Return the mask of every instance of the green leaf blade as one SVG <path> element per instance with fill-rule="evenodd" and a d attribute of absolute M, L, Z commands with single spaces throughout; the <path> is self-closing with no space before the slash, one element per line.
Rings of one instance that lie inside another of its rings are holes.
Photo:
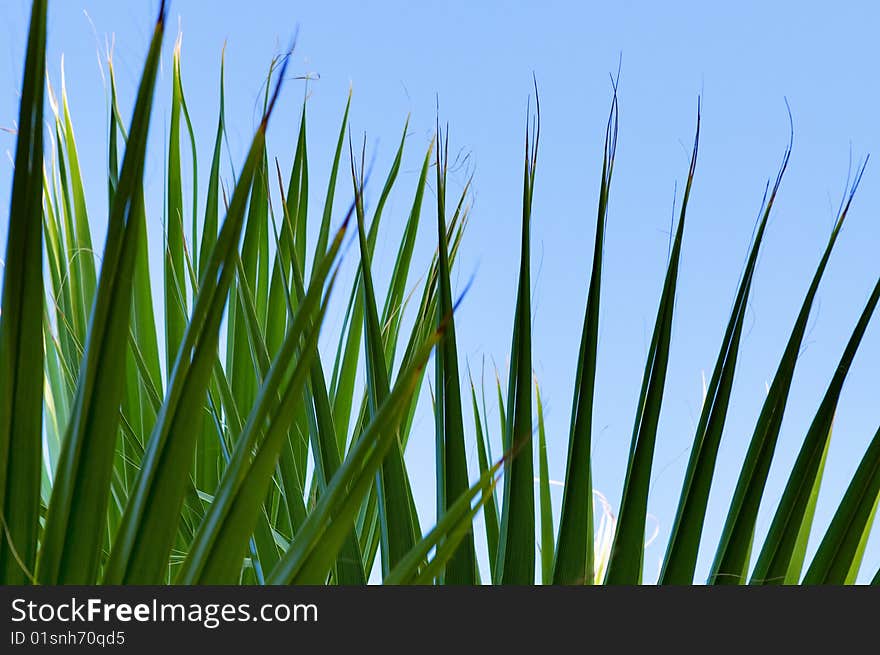
<path fill-rule="evenodd" d="M 698 109 L 695 140 L 677 228 L 675 233 L 645 370 L 633 434 L 628 465 L 620 509 L 605 578 L 605 584 L 640 584 L 642 577 L 647 507 L 657 429 L 662 403 L 669 355 L 674 305 L 682 241 L 687 207 L 695 172 L 700 135 L 700 114 Z"/>
<path fill-rule="evenodd" d="M 139 90 L 119 182 L 110 211 L 109 226 L 96 298 L 92 312 L 74 408 L 62 448 L 48 513 L 37 575 L 39 582 L 49 584 L 92 584 L 97 580 L 106 528 L 104 517 L 109 495 L 125 370 L 134 267 L 143 216 L 137 208 L 142 189 L 146 144 L 165 18 L 163 5 L 152 39 Z"/>
<path fill-rule="evenodd" d="M 43 235 L 42 231 L 43 123 L 47 4 L 45 0 L 37 0 L 32 4 L 19 117 L 2 296 L 2 315 L 0 319 L 0 511 L 3 517 L 3 536 L 0 540 L 0 584 L 23 584 L 32 577 L 35 566 L 39 525 L 43 388 L 43 303 L 33 299 L 43 297 Z"/>

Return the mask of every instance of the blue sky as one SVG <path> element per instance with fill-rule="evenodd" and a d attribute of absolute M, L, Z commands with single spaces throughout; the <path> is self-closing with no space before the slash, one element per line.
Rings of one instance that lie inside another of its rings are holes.
<path fill-rule="evenodd" d="M 379 284 L 387 278 L 439 102 L 441 121 L 450 123 L 450 150 L 468 157 L 449 183 L 457 188 L 474 172 L 472 217 L 458 263 L 456 288 L 475 278 L 457 319 L 460 357 L 478 371 L 485 355 L 489 383 L 494 360 L 506 376 L 518 262 L 523 130 L 533 71 L 538 80 L 543 118 L 533 218 L 534 367 L 545 400 L 551 477 L 563 480 L 571 396 L 591 258 L 603 133 L 611 96 L 610 74 L 622 63 L 620 82 L 620 137 L 607 231 L 594 431 L 594 485 L 618 507 L 642 370 L 664 275 L 675 185 L 684 183 L 699 94 L 702 98 L 704 129 L 684 240 L 670 364 L 659 430 L 649 511 L 660 535 L 646 551 L 645 580 L 654 580 L 667 541 L 701 401 L 701 372 L 711 373 L 767 178 L 774 177 L 788 138 L 787 97 L 794 117 L 794 151 L 761 256 L 698 567 L 699 580 L 708 569 L 754 422 L 833 222 L 851 161 L 880 150 L 880 96 L 874 83 L 880 48 L 874 34 L 880 11 L 875 3 L 857 2 L 830 9 L 826 3 L 671 3 L 481 2 L 290 3 L 279 0 L 173 2 L 146 179 L 156 284 L 161 281 L 157 245 L 161 234 L 163 151 L 171 90 L 170 55 L 178 22 L 183 34 L 183 83 L 199 143 L 200 172 L 205 179 L 215 130 L 221 47 L 226 47 L 227 119 L 232 159 L 238 165 L 258 119 L 265 69 L 300 27 L 291 73 L 321 76 L 308 84 L 309 143 L 313 217 L 319 209 L 346 94 L 353 85 L 352 133 L 366 136 L 379 172 L 389 165 L 406 116 L 412 114 L 402 173 L 386 213 L 375 259 Z M 65 59 L 66 77 L 97 245 L 105 231 L 106 96 L 98 58 L 112 34 L 123 113 L 128 116 L 158 2 L 67 0 L 50 4 L 48 65 L 53 84 L 59 87 L 61 54 Z M 800 359 L 759 521 L 758 541 L 763 538 L 795 455 L 878 272 L 880 173 L 871 162 L 823 281 Z M 880 355 L 880 328 L 875 320 L 868 331 L 840 399 L 809 559 L 880 419 L 876 373 Z M 16 118 L 29 1 L 9 0 L 0 9 L 0 126 L 12 127 Z M 434 514 L 433 424 L 424 402 L 407 455 L 423 526 Z M 269 133 L 269 148 L 286 170 L 290 167 L 305 82 L 289 81 Z M 432 196 L 428 195 L 416 256 L 419 271 L 427 265 L 434 242 Z M 860 578 L 870 577 L 880 565 L 880 535 L 873 535 Z M 8 206 L 12 163 L 0 160 L 0 204 Z M 12 135 L 0 132 L 2 154 L 15 149 Z M 328 336 L 340 319 L 330 316 Z"/>

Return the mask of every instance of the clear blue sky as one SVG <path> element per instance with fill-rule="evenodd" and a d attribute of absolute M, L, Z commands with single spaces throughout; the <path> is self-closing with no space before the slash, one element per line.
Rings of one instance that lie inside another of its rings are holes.
<path fill-rule="evenodd" d="M 433 130 L 438 96 L 441 120 L 449 122 L 451 151 L 469 153 L 468 168 L 453 174 L 459 188 L 469 170 L 475 171 L 472 218 L 459 259 L 457 287 L 475 273 L 475 282 L 457 318 L 460 356 L 478 370 L 483 356 L 506 372 L 518 265 L 523 127 L 533 70 L 538 79 L 543 117 L 533 227 L 534 366 L 545 398 L 551 477 L 563 480 L 572 387 L 591 256 L 603 132 L 611 95 L 609 78 L 622 54 L 619 148 L 608 223 L 594 433 L 594 485 L 618 507 L 638 391 L 665 267 L 674 188 L 686 175 L 698 93 L 703 99 L 703 134 L 694 190 L 684 240 L 671 358 L 658 438 L 649 509 L 660 535 L 646 551 L 645 580 L 654 580 L 667 542 L 701 400 L 701 372 L 711 373 L 767 178 L 775 175 L 788 136 L 787 97 L 795 120 L 794 154 L 763 248 L 707 521 L 697 578 L 708 571 L 732 491 L 763 398 L 832 225 L 851 158 L 880 150 L 880 101 L 876 81 L 878 6 L 874 3 L 715 3 L 435 2 L 293 3 L 280 0 L 172 1 L 171 20 L 146 179 L 153 254 L 161 234 L 163 149 L 171 90 L 169 61 L 178 19 L 183 33 L 183 81 L 198 140 L 202 178 L 206 178 L 216 121 L 220 50 L 226 40 L 227 119 L 233 160 L 238 164 L 258 118 L 261 87 L 270 58 L 284 49 L 299 24 L 299 40 L 290 71 L 321 75 L 309 85 L 309 144 L 313 209 L 319 208 L 346 93 L 353 84 L 352 130 L 377 150 L 377 172 L 388 166 L 408 111 L 413 115 L 402 174 L 388 209 L 376 257 L 379 281 L 387 279 L 421 159 Z M 56 0 L 50 3 L 48 65 L 57 89 L 62 53 L 97 245 L 105 228 L 106 100 L 97 56 L 112 33 L 124 115 L 128 116 L 158 1 Z M 822 283 L 797 371 L 759 523 L 760 544 L 801 440 L 878 273 L 880 164 L 872 161 Z M 813 552 L 880 418 L 876 372 L 880 356 L 880 319 L 868 331 L 841 398 L 808 558 Z M 9 0 L 0 7 L 0 127 L 14 125 L 30 1 Z M 424 403 L 407 455 L 424 527 L 434 515 L 433 423 Z M 289 169 L 304 82 L 288 82 L 268 137 L 271 151 Z M 880 535 L 868 545 L 861 580 L 880 567 Z M 436 232 L 422 229 L 415 262 L 426 267 Z M 0 205 L 8 206 L 12 163 L 0 161 Z M 14 137 L 0 132 L 3 153 L 14 150 Z M 433 219 L 431 196 L 425 204 L 425 229 Z"/>

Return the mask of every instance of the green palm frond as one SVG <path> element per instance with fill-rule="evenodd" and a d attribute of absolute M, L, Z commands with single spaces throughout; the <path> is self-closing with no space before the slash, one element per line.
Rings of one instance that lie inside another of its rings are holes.
<path fill-rule="evenodd" d="M 171 56 L 169 123 L 163 134 L 162 243 L 148 243 L 147 148 L 166 20 L 165 3 L 155 24 L 130 121 L 120 109 L 112 58 L 108 56 L 107 159 L 95 166 L 108 201 L 106 241 L 98 251 L 91 242 L 95 211 L 84 182 L 93 163 L 80 158 L 64 76 L 57 97 L 46 76 L 47 0 L 33 0 L 20 103 L 0 317 L 0 584 L 363 584 L 377 579 L 387 584 L 641 584 L 650 504 L 668 370 L 675 357 L 673 326 L 687 225 L 705 218 L 687 214 L 695 179 L 701 116 L 698 104 L 696 134 L 639 393 L 619 509 L 593 487 L 594 401 L 605 377 L 599 367 L 601 315 L 608 298 L 605 247 L 619 126 L 616 81 L 604 130 L 597 205 L 581 204 L 595 229 L 579 348 L 571 353 L 574 384 L 563 481 L 551 477 L 557 441 L 545 416 L 545 388 L 533 369 L 532 230 L 540 131 L 540 106 L 527 118 L 522 186 L 519 250 L 508 379 L 474 383 L 466 356 L 467 315 L 457 310 L 468 294 L 455 288 L 458 259 L 472 213 L 473 176 L 448 193 L 448 129 L 418 145 L 417 176 L 401 174 L 412 139 L 408 116 L 373 206 L 364 150 L 355 154 L 350 138 L 351 199 L 336 200 L 353 97 L 349 91 L 332 151 L 318 154 L 308 139 L 312 116 L 307 97 L 293 120 L 299 131 L 286 156 L 270 157 L 267 129 L 291 56 L 271 61 L 261 117 L 243 163 L 230 182 L 220 153 L 227 138 L 225 55 L 220 58 L 219 98 L 204 200 L 199 199 L 198 136 L 185 99 L 180 39 Z M 866 167 L 862 164 L 850 185 L 803 301 L 743 457 L 707 582 L 767 584 L 851 584 L 870 572 L 860 572 L 880 499 L 880 432 L 873 437 L 828 525 L 820 525 L 817 511 L 830 443 L 846 379 L 880 301 L 880 279 L 874 285 L 791 464 L 766 537 L 756 542 L 758 515 L 767 509 L 767 485 L 812 307 Z M 756 270 L 791 151 L 790 142 L 774 183 L 768 186 L 708 382 L 659 579 L 660 584 L 694 584 L 698 558 L 711 551 L 703 532 L 721 453 Z M 415 417 L 426 388 L 432 392 L 434 457 L 418 462 L 407 446 L 426 429 Z M 411 483 L 435 473 L 436 519 L 427 527 Z M 425 197 L 436 198 L 436 234 L 424 262 L 417 247 Z M 395 236 L 381 223 L 405 183 L 405 220 Z M 330 163 L 319 217 L 311 217 L 319 158 Z M 163 254 L 161 293 L 152 293 L 150 254 Z M 390 238 L 396 255 L 386 268 L 378 244 Z M 487 395 L 498 404 L 498 421 L 487 410 Z M 340 302 L 340 325 L 325 319 Z M 53 114 L 44 125 L 44 101 Z"/>

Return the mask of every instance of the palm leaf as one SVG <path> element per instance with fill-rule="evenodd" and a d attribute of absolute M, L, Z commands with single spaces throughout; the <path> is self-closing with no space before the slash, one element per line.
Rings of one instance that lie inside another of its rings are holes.
<path fill-rule="evenodd" d="M 803 579 L 804 585 L 829 584 L 843 584 L 852 574 L 852 568 L 860 559 L 880 496 L 880 430 L 878 430 L 870 444 L 817 550 L 813 560 Z M 880 584 L 880 570 L 871 583 Z"/>
<path fill-rule="evenodd" d="M 644 551 L 647 506 L 657 429 L 661 408 L 668 362 L 676 287 L 685 218 L 696 166 L 700 129 L 700 113 L 698 104 L 696 135 L 677 228 L 675 233 L 641 389 L 620 510 L 605 577 L 605 584 L 637 584 L 641 582 Z"/>
<path fill-rule="evenodd" d="M 534 128 L 531 133 L 527 124 L 524 168 L 522 229 L 519 278 L 510 361 L 511 365 L 504 448 L 514 453 L 510 460 L 505 460 L 504 488 L 498 552 L 495 569 L 496 581 L 501 584 L 533 584 L 535 573 L 535 514 L 533 450 L 531 444 L 532 420 L 531 375 L 530 247 L 531 214 L 540 127 L 540 108 L 538 104 Z"/>
<path fill-rule="evenodd" d="M 843 385 L 857 351 L 880 297 L 880 280 L 878 280 L 853 332 L 805 438 L 793 468 L 751 577 L 751 582 L 761 584 L 778 584 L 784 582 L 791 567 L 791 563 L 798 541 L 826 452 L 835 413 Z"/>
<path fill-rule="evenodd" d="M 178 576 L 178 582 L 186 584 L 214 584 L 235 581 L 239 574 L 245 545 L 255 526 L 281 451 L 282 443 L 305 385 L 307 374 L 315 357 L 317 337 L 324 309 L 319 302 L 326 277 L 344 233 L 344 229 L 339 232 L 325 263 L 318 271 L 292 322 L 281 348 L 265 378 L 244 430 L 236 442 L 236 448 L 209 510 Z"/>
<path fill-rule="evenodd" d="M 417 532 L 410 489 L 399 438 L 395 438 L 389 447 L 386 457 L 376 475 L 376 485 L 378 497 L 381 534 L 383 574 L 387 574 L 414 544 Z M 364 224 L 363 189 L 363 177 L 359 181 L 355 171 L 354 156 L 352 151 L 352 175 L 355 186 L 356 210 L 361 260 L 361 274 L 364 314 L 365 349 L 370 416 L 375 420 L 380 408 L 390 393 L 387 365 L 385 361 L 371 272 L 370 251 Z"/>
<path fill-rule="evenodd" d="M 155 583 L 162 580 L 174 538 L 189 479 L 188 473 L 197 435 L 202 424 L 205 393 L 216 358 L 219 329 L 238 254 L 237 247 L 244 220 L 246 203 L 264 152 L 265 130 L 280 87 L 280 81 L 252 142 L 248 155 L 208 265 L 201 278 L 191 317 L 178 352 L 166 395 L 154 429 L 146 448 L 139 475 L 135 482 L 121 523 L 116 535 L 104 579 L 109 584 Z"/>
<path fill-rule="evenodd" d="M 712 481 L 714 476 L 718 451 L 730 401 L 743 326 L 746 315 L 750 290 L 764 233 L 790 156 L 791 148 L 789 144 L 771 192 L 762 204 L 762 213 L 740 283 L 719 353 L 707 390 L 696 431 L 675 519 L 660 576 L 660 584 L 691 584 L 693 580 Z"/>
<path fill-rule="evenodd" d="M 601 281 L 605 226 L 607 220 L 610 186 L 616 151 L 618 122 L 617 97 L 615 92 L 606 130 L 592 268 L 576 374 L 565 483 L 557 546 L 553 568 L 553 581 L 558 584 L 591 582 L 594 565 L 591 458 L 592 416 L 596 371 Z"/>
<path fill-rule="evenodd" d="M 536 381 L 535 386 L 539 444 L 538 450 L 539 466 L 539 485 L 541 549 L 541 578 L 542 584 L 552 584 L 554 552 L 552 507 L 550 493 L 550 483 L 543 406 L 539 388 Z"/>
<path fill-rule="evenodd" d="M 109 225 L 96 297 L 91 316 L 72 414 L 62 446 L 46 522 L 37 574 L 38 579 L 45 584 L 95 583 L 98 575 L 106 526 L 104 515 L 108 502 L 125 372 L 134 267 L 144 216 L 138 205 L 142 190 L 147 137 L 165 19 L 164 3 L 153 35 L 138 94 L 118 186 L 110 210 Z"/>
<path fill-rule="evenodd" d="M 469 485 L 462 413 L 457 350 L 451 286 L 446 219 L 445 196 L 448 140 L 441 146 L 438 137 L 436 165 L 439 259 L 438 323 L 448 316 L 448 325 L 435 357 L 436 373 L 436 389 L 435 418 L 438 501 L 437 514 L 439 520 L 461 496 L 467 492 Z M 477 577 L 477 567 L 472 532 L 463 534 L 459 548 L 451 555 L 440 576 L 440 583 L 474 585 Z"/>
<path fill-rule="evenodd" d="M 317 584 L 325 582 L 359 508 L 389 450 L 396 441 L 399 423 L 429 355 L 442 334 L 435 333 L 425 342 L 405 369 L 399 376 L 394 386 L 384 400 L 365 431 L 357 439 L 343 463 L 329 482 L 325 493 L 320 497 L 282 559 L 267 579 L 268 584 Z"/>
<path fill-rule="evenodd" d="M 833 248 L 849 210 L 864 169 L 864 164 L 858 172 L 841 208 L 825 249 L 804 300 L 780 363 L 764 403 L 743 464 L 713 564 L 710 571 L 709 582 L 715 584 L 737 584 L 745 579 L 758 511 L 775 449 L 800 347 L 804 336 L 813 301 Z"/>
<path fill-rule="evenodd" d="M 0 319 L 0 508 L 3 534 L 0 540 L 0 584 L 22 584 L 32 576 L 35 566 L 40 500 L 43 385 L 43 303 L 33 300 L 43 295 L 42 240 L 43 116 L 46 37 L 46 0 L 36 0 L 32 6 L 19 117 L 2 296 L 2 315 Z"/>

